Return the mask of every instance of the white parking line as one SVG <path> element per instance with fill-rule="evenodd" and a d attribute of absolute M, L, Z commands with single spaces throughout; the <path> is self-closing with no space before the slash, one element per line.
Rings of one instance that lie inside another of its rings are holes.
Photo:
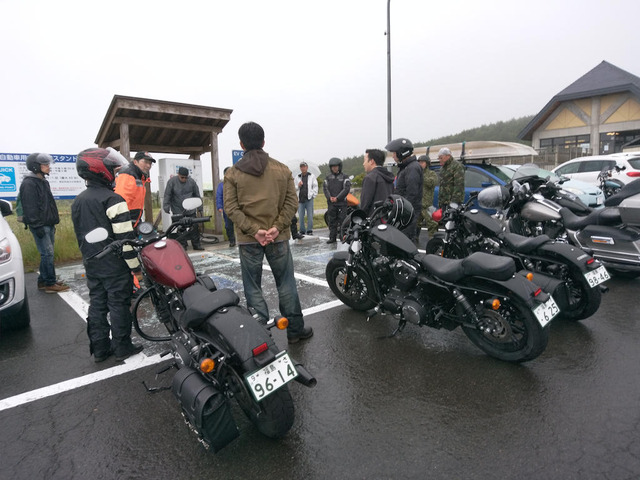
<path fill-rule="evenodd" d="M 158 354 L 147 357 L 142 352 L 125 360 L 124 364 L 115 366 L 95 373 L 72 379 L 0 400 L 0 411 L 6 410 L 48 397 L 69 391 L 129 372 L 159 363 L 170 358 L 169 356 L 162 357 Z M 78 314 L 85 322 L 88 306 L 81 297 L 72 292 L 64 292 L 59 294 Z M 307 316 L 342 305 L 341 301 L 337 300 L 303 310 L 303 315 Z M 327 286 L 326 281 L 323 286 Z"/>

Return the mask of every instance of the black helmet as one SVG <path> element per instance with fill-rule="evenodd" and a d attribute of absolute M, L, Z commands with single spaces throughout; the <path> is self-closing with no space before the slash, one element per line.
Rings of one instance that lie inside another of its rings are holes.
<path fill-rule="evenodd" d="M 339 173 L 341 173 L 343 164 L 341 159 L 334 157 L 330 159 L 329 164 L 330 170 L 332 166 L 337 166 L 340 168 L 338 169 Z"/>
<path fill-rule="evenodd" d="M 393 140 L 388 144 L 386 145 L 385 149 L 390 152 L 395 152 L 399 161 L 401 161 L 413 154 L 413 145 L 411 141 L 405 138 L 399 138 L 394 140 Z"/>
<path fill-rule="evenodd" d="M 401 229 L 409 225 L 413 216 L 414 210 L 410 202 L 400 195 L 392 194 L 387 199 L 385 203 L 389 208 L 385 216 L 386 223 Z"/>
<path fill-rule="evenodd" d="M 91 180 L 99 182 L 106 185 L 111 185 L 115 179 L 115 169 L 127 165 L 127 161 L 119 152 L 109 147 L 107 149 L 97 148 L 92 148 L 84 150 L 77 155 L 76 168 L 79 176 L 86 180 Z"/>
<path fill-rule="evenodd" d="M 53 158 L 49 154 L 45 153 L 32 153 L 27 157 L 26 162 L 26 166 L 28 170 L 36 174 L 41 173 L 40 165 L 47 164 L 53 164 L 54 162 Z"/>

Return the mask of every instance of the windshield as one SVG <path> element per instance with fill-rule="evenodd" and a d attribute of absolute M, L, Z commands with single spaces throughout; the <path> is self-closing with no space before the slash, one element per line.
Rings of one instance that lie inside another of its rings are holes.
<path fill-rule="evenodd" d="M 544 179 L 548 179 L 547 178 L 553 182 L 557 182 L 561 179 L 556 174 L 550 171 L 543 169 L 532 163 L 519 166 L 517 165 L 509 166 L 505 166 L 505 169 L 511 170 L 511 179 L 516 180 L 520 178 L 532 176 L 536 176 Z"/>

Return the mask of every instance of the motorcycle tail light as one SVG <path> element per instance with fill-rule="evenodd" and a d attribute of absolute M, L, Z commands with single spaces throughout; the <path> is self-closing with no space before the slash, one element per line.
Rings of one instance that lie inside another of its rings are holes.
<path fill-rule="evenodd" d="M 200 361 L 199 369 L 204 373 L 209 373 L 213 371 L 215 366 L 215 362 L 213 359 L 209 358 L 205 358 Z"/>
<path fill-rule="evenodd" d="M 591 259 L 587 260 L 586 264 L 589 265 L 590 265 L 595 262 L 595 259 L 593 258 L 589 258 Z"/>
<path fill-rule="evenodd" d="M 542 291 L 541 287 L 540 289 L 539 287 L 534 293 L 534 297 L 538 296 Z"/>
<path fill-rule="evenodd" d="M 280 318 L 276 320 L 276 327 L 281 330 L 283 330 L 287 328 L 288 326 L 288 319 L 285 317 L 280 317 Z"/>
<path fill-rule="evenodd" d="M 252 349 L 253 356 L 257 356 L 266 351 L 267 349 L 268 351 L 268 346 L 266 342 Z"/>

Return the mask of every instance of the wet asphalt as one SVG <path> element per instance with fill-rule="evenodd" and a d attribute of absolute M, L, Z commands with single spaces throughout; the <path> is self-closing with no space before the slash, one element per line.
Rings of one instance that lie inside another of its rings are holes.
<path fill-rule="evenodd" d="M 519 366 L 489 358 L 470 343 L 459 329 L 452 332 L 410 326 L 397 336 L 388 339 L 396 324 L 392 317 L 379 317 L 367 322 L 365 315 L 338 304 L 324 282 L 324 266 L 336 248 L 315 237 L 292 243 L 301 302 L 315 334 L 311 340 L 288 346 L 284 332 L 274 331 L 275 341 L 318 378 L 314 390 L 293 382 L 290 386 L 296 409 L 295 425 L 283 440 L 269 440 L 258 433 L 236 406 L 233 411 L 241 436 L 217 454 L 205 450 L 181 419 L 179 406 L 170 391 L 160 389 L 170 384 L 173 370 L 157 375 L 167 361 L 157 359 L 164 346 L 145 342 L 145 352 L 122 363 L 111 359 L 96 365 L 89 354 L 82 309 L 87 292 L 77 266 L 60 267 L 57 272 L 73 286 L 72 307 L 62 295 L 48 295 L 35 289 L 36 274 L 27 275 L 33 323 L 28 330 L 3 334 L 0 340 L 0 479 L 149 479 L 153 478 L 284 479 L 449 479 L 453 478 L 640 479 L 640 326 L 638 319 L 639 280 L 612 279 L 599 311 L 584 322 L 553 321 L 548 349 L 537 359 Z M 219 285 L 241 290 L 236 250 L 222 244 L 192 257 L 197 269 L 212 276 Z M 266 272 L 263 281 L 270 308 L 275 312 L 277 301 L 272 277 Z M 144 386 L 161 387 L 150 394 Z"/>

